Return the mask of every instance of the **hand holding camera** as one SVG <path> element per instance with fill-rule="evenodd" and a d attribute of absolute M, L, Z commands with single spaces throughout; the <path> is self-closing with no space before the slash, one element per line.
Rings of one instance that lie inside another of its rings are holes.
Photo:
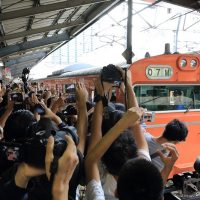
<path fill-rule="evenodd" d="M 56 178 L 57 178 L 62 182 L 68 182 L 71 178 L 79 159 L 78 159 L 76 146 L 74 142 L 70 136 L 65 136 L 65 138 L 67 145 L 64 152 L 58 161 L 58 167 L 56 175 L 55 179 Z M 50 179 L 51 171 L 50 173 L 51 164 L 54 158 L 54 141 L 53 137 L 49 137 L 46 150 L 45 165 L 47 177 Z"/>

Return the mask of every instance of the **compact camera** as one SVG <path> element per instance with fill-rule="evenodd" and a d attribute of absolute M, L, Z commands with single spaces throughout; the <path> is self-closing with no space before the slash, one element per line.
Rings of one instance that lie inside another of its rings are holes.
<path fill-rule="evenodd" d="M 103 68 L 101 71 L 101 81 L 103 82 L 107 82 L 112 83 L 115 85 L 113 86 L 119 87 L 121 83 L 123 80 L 121 72 L 119 71 L 115 65 L 111 64 L 108 65 L 104 67 Z"/>
<path fill-rule="evenodd" d="M 155 118 L 155 113 L 154 112 L 150 112 L 148 111 L 144 113 L 141 119 L 143 123 L 144 122 L 153 122 Z"/>

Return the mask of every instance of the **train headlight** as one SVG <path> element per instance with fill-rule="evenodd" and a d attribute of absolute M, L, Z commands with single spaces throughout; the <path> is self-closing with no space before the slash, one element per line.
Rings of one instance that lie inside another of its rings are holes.
<path fill-rule="evenodd" d="M 197 63 L 198 65 L 197 60 L 193 59 L 192 59 L 190 62 L 190 66 L 193 68 L 197 67 Z"/>
<path fill-rule="evenodd" d="M 187 63 L 187 60 L 183 59 L 180 61 L 180 65 L 182 68 L 186 67 Z"/>

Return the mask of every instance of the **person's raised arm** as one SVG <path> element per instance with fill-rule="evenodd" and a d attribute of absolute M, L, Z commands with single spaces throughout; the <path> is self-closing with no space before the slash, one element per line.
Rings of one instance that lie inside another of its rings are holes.
<path fill-rule="evenodd" d="M 66 105 L 65 104 L 65 103 L 62 97 L 60 96 L 53 104 L 51 108 L 52 112 L 57 113 L 59 110 L 61 108 Z"/>
<path fill-rule="evenodd" d="M 123 130 L 129 127 L 135 123 L 140 118 L 143 113 L 142 109 L 135 107 L 133 107 L 128 110 L 122 118 L 122 119 L 117 122 L 114 127 L 111 128 L 104 136 L 93 148 L 88 154 L 86 157 L 85 163 L 86 173 L 86 178 L 88 182 L 94 179 L 98 181 L 99 181 L 99 173 L 97 165 L 99 160 L 101 159 L 104 154 L 108 149 L 117 137 L 119 137 L 119 136 Z"/>
<path fill-rule="evenodd" d="M 48 118 L 52 120 L 53 122 L 54 120 L 54 122 L 58 127 L 61 123 L 62 125 L 62 121 L 61 118 L 54 113 L 50 108 L 47 108 L 47 107 L 44 103 L 40 102 L 40 103 L 43 107 L 45 111 L 45 115 L 41 117 L 43 117 Z"/>
<path fill-rule="evenodd" d="M 20 163 L 22 164 L 19 164 L 17 171 L 15 175 L 15 182 L 16 186 L 20 187 L 21 188 L 26 188 L 30 179 L 30 178 L 41 175 L 45 173 L 45 170 L 43 169 L 37 168 L 28 164 L 24 163 Z"/>
<path fill-rule="evenodd" d="M 134 91 L 132 87 L 131 76 L 131 71 L 129 70 L 126 72 L 127 76 L 125 76 L 125 71 L 121 70 L 121 71 L 123 78 L 124 82 L 126 82 L 126 87 L 125 89 L 127 90 L 127 100 L 128 108 L 133 107 L 138 107 L 138 104 L 136 96 Z M 133 129 L 133 136 L 134 138 L 138 149 L 143 149 L 147 151 L 149 151 L 148 149 L 148 145 L 144 136 L 141 129 L 140 123 L 139 121 L 133 126 L 132 131 Z M 125 80 L 126 77 L 126 81 Z"/>
<path fill-rule="evenodd" d="M 113 84 L 107 83 L 103 83 L 103 87 L 99 77 L 95 81 L 96 97 L 96 103 L 93 115 L 92 120 L 91 134 L 88 147 L 88 153 L 90 153 L 98 142 L 101 140 L 102 136 L 102 130 L 101 130 L 103 114 L 103 104 L 102 99 L 106 93 L 107 94 L 112 87 Z M 87 180 L 89 181 L 93 179 L 98 180 L 100 179 L 99 174 L 98 166 L 97 163 L 96 163 L 90 167 L 90 162 L 88 159 L 85 163 L 85 165 L 86 171 L 90 171 L 88 173 L 86 172 L 88 174 L 88 178 Z"/>
<path fill-rule="evenodd" d="M 29 165 L 25 163 L 21 163 L 17 166 L 16 172 L 17 173 L 13 174 L 14 178 L 10 177 L 10 180 L 7 180 L 7 176 L 5 180 L 4 179 L 4 178 L 1 179 L 0 188 L 0 199 L 2 200 L 6 200 L 11 199 L 20 200 L 24 199 L 25 196 L 27 192 L 26 188 L 31 177 L 39 176 L 45 173 L 45 171 L 44 169 L 40 169 Z M 10 171 L 12 176 L 12 174 L 11 170 L 15 169 L 13 167 Z"/>
<path fill-rule="evenodd" d="M 77 133 L 79 137 L 79 143 L 77 147 L 82 154 L 84 154 L 86 139 L 87 130 L 88 124 L 88 120 L 87 111 L 86 102 L 88 98 L 88 93 L 85 87 L 82 83 L 77 83 L 76 88 L 76 93 L 77 107 L 78 111 L 77 128 Z"/>
<path fill-rule="evenodd" d="M 160 157 L 164 164 L 164 168 L 162 169 L 161 174 L 165 185 L 167 182 L 167 178 L 168 180 L 169 175 L 171 172 L 175 163 L 179 156 L 179 154 L 177 150 L 175 145 L 170 143 L 166 143 L 162 145 L 165 149 L 169 151 L 169 155 L 167 156 L 166 156 L 160 151 L 158 151 L 158 153 Z"/>
<path fill-rule="evenodd" d="M 65 138 L 67 142 L 67 147 L 65 151 L 58 161 L 58 168 L 53 180 L 52 190 L 52 194 L 53 200 L 68 200 L 69 181 L 70 181 L 74 171 L 78 163 L 78 159 L 76 146 L 75 146 L 74 142 L 70 136 L 65 136 Z M 53 160 L 54 156 L 53 154 L 54 144 L 54 140 L 52 136 L 48 138 L 48 141 L 46 151 L 45 163 L 46 173 L 46 174 L 49 180 L 51 175 L 50 170 L 51 164 Z"/>
<path fill-rule="evenodd" d="M 98 100 L 97 100 L 95 105 L 93 114 L 92 118 L 91 131 L 91 135 L 89 140 L 88 151 L 88 152 L 100 141 L 102 137 L 102 133 L 101 129 L 103 114 L 103 107 L 102 100 L 100 99 Z M 94 83 L 95 84 L 96 94 L 96 98 L 97 96 L 101 97 L 104 96 L 104 91 L 101 82 L 99 78 L 97 78 Z"/>

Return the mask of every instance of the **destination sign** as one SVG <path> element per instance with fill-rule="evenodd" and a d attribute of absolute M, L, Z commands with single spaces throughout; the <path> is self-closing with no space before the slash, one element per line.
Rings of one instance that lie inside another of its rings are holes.
<path fill-rule="evenodd" d="M 149 65 L 146 69 L 146 76 L 150 79 L 170 79 L 172 77 L 173 73 L 173 69 L 168 65 Z"/>

